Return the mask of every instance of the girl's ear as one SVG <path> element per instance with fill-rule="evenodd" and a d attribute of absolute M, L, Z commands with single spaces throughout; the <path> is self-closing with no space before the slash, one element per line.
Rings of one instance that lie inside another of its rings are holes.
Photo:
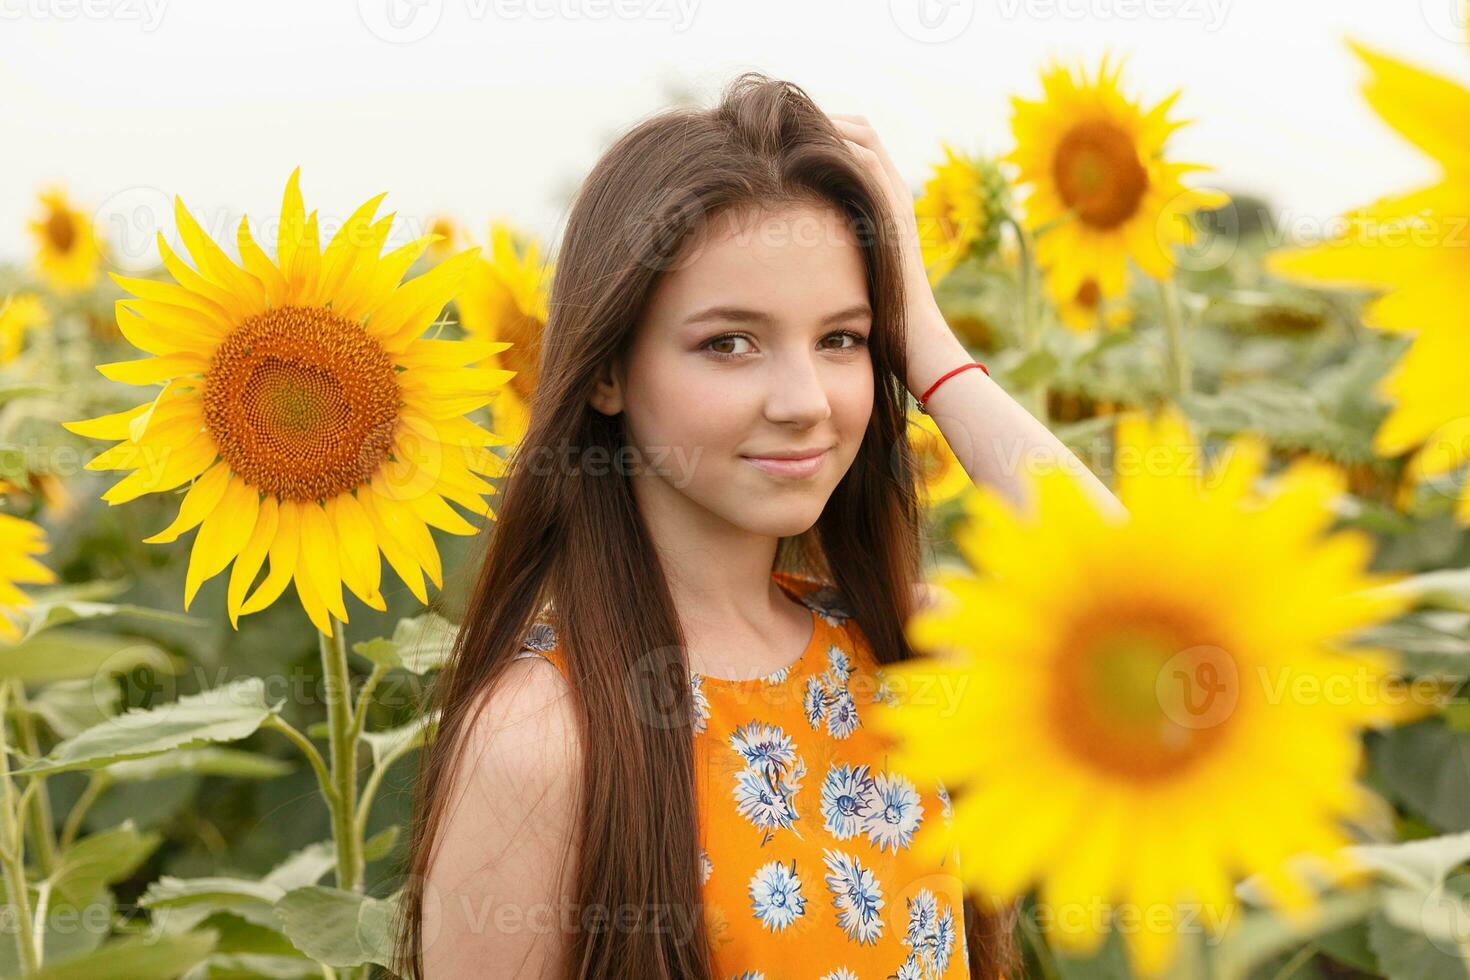
<path fill-rule="evenodd" d="M 615 370 L 611 363 L 606 363 L 599 369 L 593 393 L 589 398 L 589 405 L 606 416 L 615 416 L 623 410 L 623 386 L 619 371 Z"/>

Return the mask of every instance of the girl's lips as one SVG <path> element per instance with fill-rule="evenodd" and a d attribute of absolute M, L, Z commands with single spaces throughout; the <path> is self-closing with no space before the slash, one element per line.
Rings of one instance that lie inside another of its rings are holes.
<path fill-rule="evenodd" d="M 793 478 L 804 478 L 815 474 L 824 463 L 828 450 L 824 450 L 812 456 L 794 459 L 782 459 L 767 457 L 741 457 L 756 467 L 773 476 Z"/>

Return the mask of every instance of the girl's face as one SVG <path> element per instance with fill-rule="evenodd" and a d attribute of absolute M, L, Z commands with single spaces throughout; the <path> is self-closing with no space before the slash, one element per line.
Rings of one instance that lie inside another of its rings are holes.
<path fill-rule="evenodd" d="M 873 407 L 873 370 L 868 345 L 872 321 L 862 253 L 845 220 L 833 209 L 801 204 L 774 213 L 724 212 L 712 220 L 658 284 L 626 358 L 610 371 L 591 401 L 604 414 L 624 412 L 629 444 L 639 451 L 634 487 L 643 508 L 677 507 L 697 521 L 711 519 L 753 533 L 779 537 L 796 535 L 811 528 L 860 447 Z M 821 453 L 813 462 L 763 465 L 753 457 Z"/>

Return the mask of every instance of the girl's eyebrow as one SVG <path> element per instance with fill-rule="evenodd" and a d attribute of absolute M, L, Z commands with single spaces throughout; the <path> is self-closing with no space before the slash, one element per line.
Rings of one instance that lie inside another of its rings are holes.
<path fill-rule="evenodd" d="M 716 305 L 691 315 L 683 320 L 684 324 L 691 324 L 709 322 L 753 322 L 763 324 L 772 324 L 775 318 L 763 311 L 727 305 Z M 871 317 L 871 308 L 865 301 L 828 315 L 820 321 L 824 324 L 829 324 L 860 316 Z"/>

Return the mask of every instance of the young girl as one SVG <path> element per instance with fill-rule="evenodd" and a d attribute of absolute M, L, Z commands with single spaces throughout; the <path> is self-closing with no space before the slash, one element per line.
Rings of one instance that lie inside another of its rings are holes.
<path fill-rule="evenodd" d="M 965 898 L 953 861 L 924 863 L 915 843 L 952 819 L 945 787 L 918 784 L 888 766 L 884 742 L 863 721 L 876 700 L 893 700 L 880 666 L 912 656 L 902 625 L 920 604 L 922 503 L 906 426 L 908 400 L 971 358 L 940 317 L 921 262 L 909 190 L 862 118 L 824 115 L 799 87 L 750 72 L 733 81 L 714 110 L 672 110 L 641 123 L 607 150 L 578 193 L 559 253 L 529 430 L 510 461 L 494 532 L 451 658 L 433 693 L 439 732 L 422 759 L 398 940 L 400 973 L 414 978 L 624 978 L 628 980 L 1017 978 L 1011 910 L 988 914 Z M 969 475 L 1022 499 L 1017 461 L 1043 456 L 1075 467 L 1103 504 L 1118 504 L 1057 440 L 978 369 L 947 377 L 925 404 Z"/>

